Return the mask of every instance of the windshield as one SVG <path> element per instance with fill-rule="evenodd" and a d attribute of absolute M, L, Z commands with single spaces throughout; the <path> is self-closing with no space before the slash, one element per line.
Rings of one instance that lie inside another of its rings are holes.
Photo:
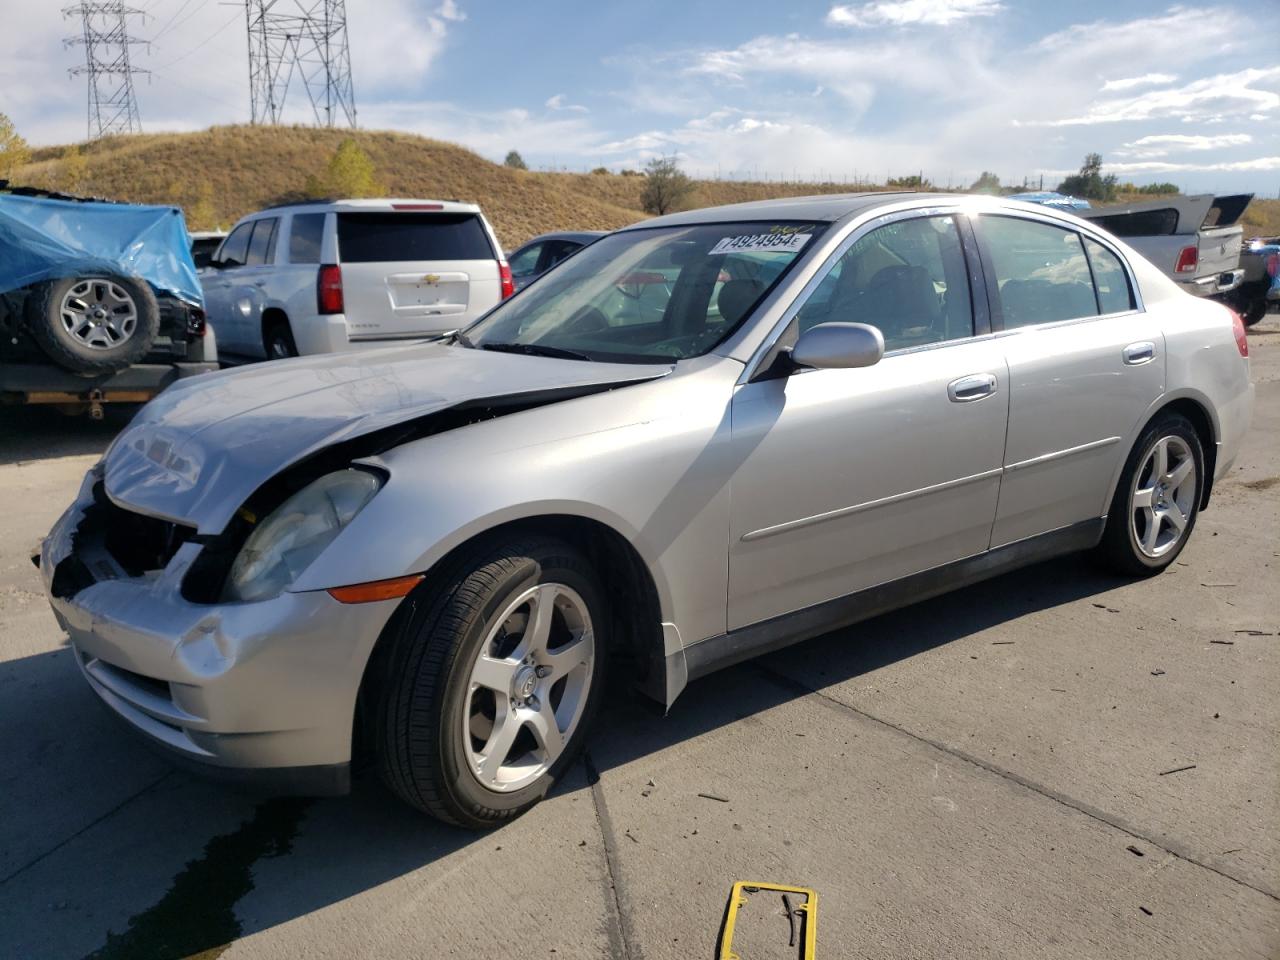
<path fill-rule="evenodd" d="M 459 340 L 479 348 L 609 361 L 646 362 L 686 359 L 706 353 L 736 329 L 826 225 L 800 222 L 732 222 L 626 231 L 604 237 L 581 251 L 469 328 Z"/>

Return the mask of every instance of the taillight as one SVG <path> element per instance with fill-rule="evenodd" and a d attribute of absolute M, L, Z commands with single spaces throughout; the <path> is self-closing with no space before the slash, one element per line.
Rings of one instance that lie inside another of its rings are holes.
<path fill-rule="evenodd" d="M 1233 329 L 1237 347 L 1241 357 L 1246 359 L 1249 355 L 1249 350 L 1246 329 L 1240 314 L 1234 310 L 1227 308 L 1232 317 Z"/>
<path fill-rule="evenodd" d="M 344 312 L 344 303 L 341 271 L 338 265 L 331 264 L 320 266 L 317 284 L 317 305 L 319 314 L 336 314 Z"/>
<path fill-rule="evenodd" d="M 1270 254 L 1265 262 L 1268 275 L 1274 278 L 1280 277 L 1280 254 Z"/>
<path fill-rule="evenodd" d="M 502 300 L 514 295 L 515 289 L 511 268 L 508 263 L 504 260 L 498 261 L 500 277 L 500 291 Z"/>
<path fill-rule="evenodd" d="M 1175 273 L 1181 273 L 1194 272 L 1198 266 L 1198 246 L 1188 246 L 1181 249 L 1179 253 L 1175 268 Z"/>

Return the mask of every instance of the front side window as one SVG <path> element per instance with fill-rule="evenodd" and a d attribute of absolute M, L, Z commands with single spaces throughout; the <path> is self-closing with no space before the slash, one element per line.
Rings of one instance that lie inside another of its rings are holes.
<path fill-rule="evenodd" d="M 276 228 L 278 222 L 276 218 L 266 218 L 256 221 L 250 241 L 247 258 L 245 262 L 248 266 L 264 265 L 270 262 L 274 252 Z"/>
<path fill-rule="evenodd" d="M 1085 244 L 1092 270 L 1097 294 L 1099 309 L 1102 314 L 1118 313 L 1133 309 L 1134 303 L 1127 276 L 1123 265 L 1117 255 L 1095 240 L 1086 238 Z"/>
<path fill-rule="evenodd" d="M 250 236 L 254 226 L 254 222 L 248 222 L 240 225 L 225 239 L 218 255 L 217 262 L 224 267 L 232 267 L 243 266 L 246 260 Z"/>
<path fill-rule="evenodd" d="M 937 216 L 904 220 L 879 227 L 856 241 L 838 260 L 797 314 L 799 333 L 821 322 L 833 321 L 866 323 L 882 330 L 886 351 L 973 336 L 974 316 L 961 237 L 954 216 Z"/>
<path fill-rule="evenodd" d="M 467 341 L 480 348 L 555 353 L 592 359 L 643 362 L 679 360 L 705 354 L 737 329 L 826 225 L 791 222 L 731 222 L 623 231 L 600 239 L 463 332 Z"/>
<path fill-rule="evenodd" d="M 525 247 L 516 253 L 510 260 L 510 267 L 514 277 L 523 277 L 531 275 L 535 272 L 540 254 L 543 248 L 543 243 L 536 243 Z"/>
<path fill-rule="evenodd" d="M 1005 329 L 1096 316 L 1098 311 L 1090 270 L 1079 233 L 1036 221 L 990 215 L 982 217 L 982 229 L 993 264 L 1003 322 Z"/>
<path fill-rule="evenodd" d="M 325 218 L 325 214 L 295 214 L 292 219 L 289 243 L 289 261 L 294 264 L 316 264 L 320 262 Z"/>

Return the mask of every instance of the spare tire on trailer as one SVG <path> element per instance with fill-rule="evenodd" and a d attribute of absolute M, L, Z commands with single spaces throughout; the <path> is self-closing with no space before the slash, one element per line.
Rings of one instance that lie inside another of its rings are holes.
<path fill-rule="evenodd" d="M 27 328 L 46 355 L 56 364 L 77 373 L 89 375 L 113 373 L 140 361 L 150 349 L 159 331 L 160 316 L 155 294 L 144 280 L 100 274 L 68 277 L 41 284 L 27 300 Z"/>

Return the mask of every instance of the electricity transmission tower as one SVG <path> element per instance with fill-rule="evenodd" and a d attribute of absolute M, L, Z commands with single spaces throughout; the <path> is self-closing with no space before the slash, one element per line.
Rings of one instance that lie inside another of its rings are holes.
<path fill-rule="evenodd" d="M 295 75 L 299 77 L 311 104 L 317 125 L 331 127 L 342 125 L 356 126 L 356 111 L 348 45 L 344 0 L 246 0 L 252 123 L 276 124 L 282 122 L 286 98 Z"/>
<path fill-rule="evenodd" d="M 82 45 L 85 49 L 85 66 L 69 69 L 72 76 L 88 75 L 88 136 L 92 138 L 117 133 L 141 133 L 141 124 L 133 82 L 134 75 L 150 72 L 131 65 L 130 46 L 145 42 L 128 34 L 128 18 L 146 15 L 142 11 L 126 6 L 123 0 L 107 0 L 92 2 L 86 1 L 63 9 L 64 17 L 80 17 L 82 24 L 81 34 L 64 40 L 65 46 Z"/>

